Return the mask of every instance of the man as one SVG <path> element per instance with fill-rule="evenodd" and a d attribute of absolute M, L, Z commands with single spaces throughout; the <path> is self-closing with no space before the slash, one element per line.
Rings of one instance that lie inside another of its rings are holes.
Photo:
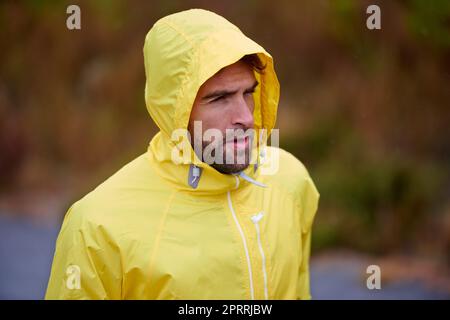
<path fill-rule="evenodd" d="M 306 169 L 295 157 L 280 149 L 266 146 L 267 134 L 274 126 L 279 95 L 279 87 L 271 56 L 260 46 L 248 38 L 235 26 L 223 18 L 208 11 L 196 9 L 173 14 L 158 21 L 149 32 L 145 40 L 144 55 L 147 81 L 145 91 L 146 106 L 161 131 L 151 140 L 148 151 L 131 162 L 71 207 L 67 213 L 59 234 L 46 299 L 309 299 L 309 259 L 312 221 L 317 209 L 319 195 Z M 230 137 L 229 131 L 240 133 Z M 277 170 L 270 170 L 275 162 Z"/>

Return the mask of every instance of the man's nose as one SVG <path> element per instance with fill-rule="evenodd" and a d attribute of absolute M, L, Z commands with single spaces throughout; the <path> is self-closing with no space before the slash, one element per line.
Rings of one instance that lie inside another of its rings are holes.
<path fill-rule="evenodd" d="M 242 97 L 238 98 L 235 105 L 233 109 L 232 120 L 234 126 L 237 126 L 245 128 L 253 128 L 254 124 L 253 110 L 253 106 L 248 104 L 250 103 L 247 101 Z"/>

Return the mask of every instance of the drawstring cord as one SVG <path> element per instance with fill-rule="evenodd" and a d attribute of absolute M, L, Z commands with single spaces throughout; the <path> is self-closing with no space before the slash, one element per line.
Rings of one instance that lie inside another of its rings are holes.
<path fill-rule="evenodd" d="M 247 181 L 248 182 L 260 187 L 266 188 L 267 186 L 264 184 L 255 180 L 247 175 L 244 171 L 242 171 L 237 175 L 239 176 L 243 179 Z"/>

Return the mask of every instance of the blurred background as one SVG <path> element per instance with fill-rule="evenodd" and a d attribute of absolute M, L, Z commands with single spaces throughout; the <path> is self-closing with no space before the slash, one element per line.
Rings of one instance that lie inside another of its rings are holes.
<path fill-rule="evenodd" d="M 69 206 L 131 160 L 145 151 L 148 143 L 157 130 L 146 110 L 144 102 L 145 80 L 142 51 L 145 35 L 157 19 L 174 12 L 197 7 L 220 13 L 273 54 L 281 86 L 281 97 L 278 120 L 281 146 L 296 155 L 308 168 L 321 194 L 320 205 L 314 226 L 311 271 L 312 296 L 316 299 L 450 299 L 450 2 L 446 0 L 358 1 L 342 0 L 290 1 L 124 1 L 71 1 L 27 0 L 0 2 L 0 299 L 40 299 L 44 296 L 56 238 L 64 215 Z M 66 7 L 75 3 L 81 8 L 81 30 L 67 30 Z M 381 8 L 381 30 L 368 30 L 366 8 L 373 3 Z M 381 267 L 381 290 L 368 290 L 366 267 L 373 264 Z"/>

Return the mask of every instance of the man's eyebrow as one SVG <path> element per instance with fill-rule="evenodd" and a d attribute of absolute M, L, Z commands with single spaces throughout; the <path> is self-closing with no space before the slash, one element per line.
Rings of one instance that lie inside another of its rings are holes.
<path fill-rule="evenodd" d="M 237 91 L 238 90 L 233 91 L 223 90 L 216 90 L 218 91 L 214 91 L 202 97 L 202 100 L 209 100 L 209 99 L 218 97 L 223 96 L 232 95 L 236 93 Z M 245 92 L 253 91 L 259 84 L 258 80 L 257 82 L 256 80 L 253 85 L 245 90 Z"/>

